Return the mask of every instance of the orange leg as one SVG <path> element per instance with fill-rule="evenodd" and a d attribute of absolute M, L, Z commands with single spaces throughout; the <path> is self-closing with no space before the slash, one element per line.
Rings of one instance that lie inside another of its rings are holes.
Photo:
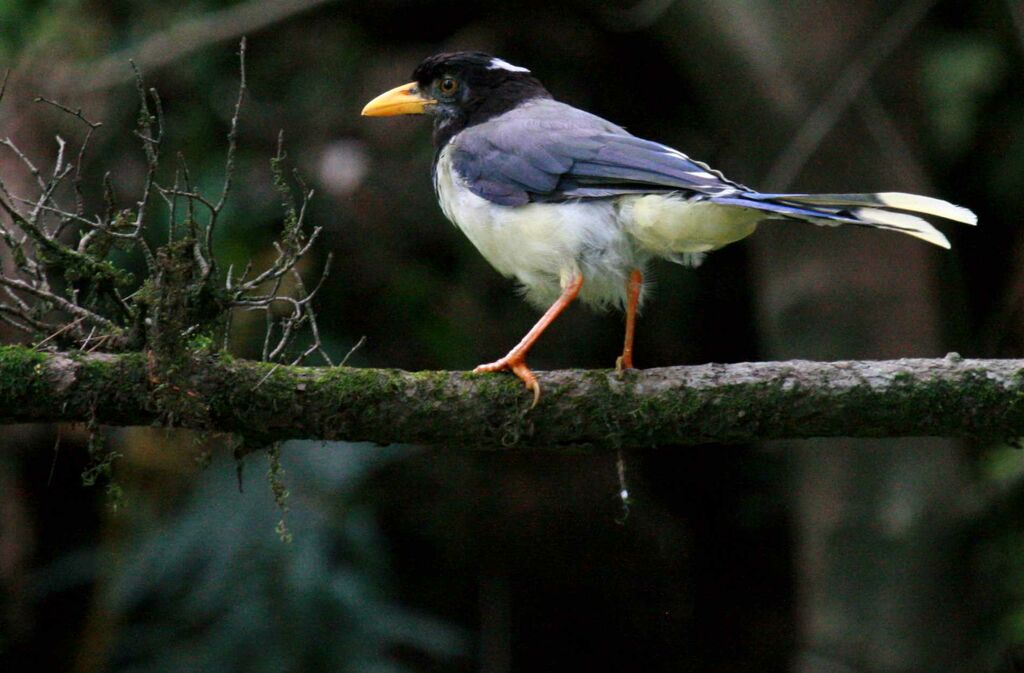
<path fill-rule="evenodd" d="M 525 356 L 544 331 L 565 309 L 578 295 L 583 283 L 583 276 L 577 276 L 563 291 L 561 296 L 557 299 L 528 333 L 524 337 L 506 356 L 494 362 L 480 365 L 473 370 L 477 372 L 494 372 L 506 370 L 511 370 L 534 394 L 534 400 L 531 408 L 536 405 L 540 397 L 540 388 L 535 376 L 525 362 Z"/>
<path fill-rule="evenodd" d="M 643 278 L 642 273 L 639 269 L 633 269 L 627 281 L 627 295 L 625 336 L 623 352 L 616 362 L 616 371 L 634 368 L 633 361 L 633 345 L 636 315 Z"/>

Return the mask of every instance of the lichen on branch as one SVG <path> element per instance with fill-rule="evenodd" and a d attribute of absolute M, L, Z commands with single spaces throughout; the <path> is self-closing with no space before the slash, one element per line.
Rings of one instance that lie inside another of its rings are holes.
<path fill-rule="evenodd" d="M 826 363 L 801 361 L 675 367 L 626 372 L 569 370 L 537 373 L 546 391 L 537 408 L 529 410 L 530 398 L 513 377 L 497 374 L 302 367 L 244 361 L 213 353 L 196 355 L 177 384 L 201 401 L 204 412 L 175 419 L 177 425 L 203 431 L 240 433 L 260 444 L 293 438 L 330 439 L 476 448 L 630 448 L 838 436 L 865 437 L 928 436 L 965 437 L 1001 441 L 1024 435 L 1024 360 L 962 360 L 958 358 Z M 39 352 L 23 347 L 0 347 L 0 423 L 98 420 L 102 424 L 121 426 L 166 423 L 152 397 L 161 383 L 150 379 L 146 358 L 140 354 L 113 355 Z"/>

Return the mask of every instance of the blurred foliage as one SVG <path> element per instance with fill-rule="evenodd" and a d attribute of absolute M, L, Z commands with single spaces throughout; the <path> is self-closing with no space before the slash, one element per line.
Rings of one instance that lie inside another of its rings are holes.
<path fill-rule="evenodd" d="M 923 85 L 937 146 L 950 155 L 962 155 L 970 148 L 977 133 L 979 124 L 984 122 L 981 113 L 985 101 L 998 87 L 1005 74 L 1005 56 L 995 44 L 978 39 L 950 36 L 937 41 L 931 46 L 922 66 Z"/>
<path fill-rule="evenodd" d="M 239 483 L 229 460 L 217 459 L 171 507 L 147 507 L 144 494 L 128 492 L 132 510 L 129 518 L 115 520 L 116 533 L 105 548 L 75 555 L 42 571 L 41 584 L 45 596 L 47 585 L 66 589 L 83 580 L 101 587 L 91 618 L 104 624 L 92 634 L 111 639 L 110 659 L 101 669 L 113 671 L 358 671 L 398 673 L 409 669 L 401 657 L 449 658 L 464 651 L 463 637 L 449 626 L 401 607 L 388 594 L 388 568 L 373 505 L 360 500 L 360 487 L 375 470 L 410 453 L 406 450 L 335 444 L 290 442 L 284 447 L 286 472 L 280 476 L 298 496 L 290 498 L 286 519 L 293 541 L 284 544 L 274 532 L 279 512 L 272 493 L 259 479 L 261 456 L 253 454 L 238 468 L 247 476 Z"/>

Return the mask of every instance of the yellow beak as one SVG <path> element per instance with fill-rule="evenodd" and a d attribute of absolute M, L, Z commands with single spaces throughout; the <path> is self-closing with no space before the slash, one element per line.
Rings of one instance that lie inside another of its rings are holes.
<path fill-rule="evenodd" d="M 394 88 L 378 96 L 365 105 L 362 111 L 362 116 L 390 116 L 408 114 L 424 114 L 425 106 L 435 104 L 436 100 L 423 97 L 419 92 L 417 83 L 411 82 Z"/>

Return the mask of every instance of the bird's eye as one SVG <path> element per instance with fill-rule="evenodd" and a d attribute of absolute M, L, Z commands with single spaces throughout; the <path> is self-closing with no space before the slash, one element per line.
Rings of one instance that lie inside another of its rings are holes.
<path fill-rule="evenodd" d="M 440 91 L 445 94 L 452 94 L 457 90 L 458 84 L 456 80 L 450 77 L 446 77 L 440 80 L 439 87 Z"/>

